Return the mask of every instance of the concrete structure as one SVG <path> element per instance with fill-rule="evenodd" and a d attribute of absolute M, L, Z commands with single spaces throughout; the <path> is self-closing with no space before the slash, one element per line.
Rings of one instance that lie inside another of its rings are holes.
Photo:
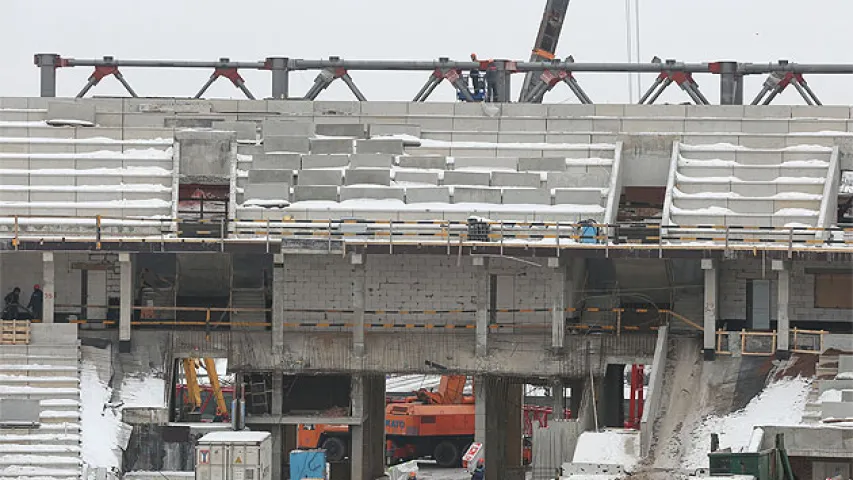
<path fill-rule="evenodd" d="M 477 437 L 486 439 L 489 480 L 519 465 L 516 430 L 521 383 L 576 384 L 584 392 L 621 364 L 661 362 L 663 340 L 648 325 L 679 324 L 670 310 L 703 327 L 706 359 L 717 351 L 717 328 L 746 329 L 749 281 L 770 281 L 769 315 L 780 357 L 799 349 L 793 329 L 827 329 L 843 336 L 851 315 L 841 296 L 823 295 L 850 277 L 850 233 L 807 230 L 836 224 L 839 172 L 853 169 L 850 108 L 820 107 L 723 107 L 600 105 L 504 105 L 489 114 L 480 105 L 282 101 L 196 101 L 139 98 L 83 100 L 77 103 L 94 112 L 94 127 L 50 127 L 45 122 L 53 99 L 0 99 L 0 237 L 0 292 L 40 283 L 46 292 L 43 322 L 83 321 L 82 336 L 119 345 L 120 356 L 159 366 L 185 356 L 225 357 L 237 375 L 269 379 L 272 402 L 263 413 L 249 413 L 246 423 L 273 432 L 276 450 L 291 448 L 292 426 L 307 419 L 299 410 L 312 410 L 311 422 L 352 424 L 351 478 L 369 478 L 381 472 L 381 394 L 384 374 L 453 372 L 477 377 Z M 293 380 L 330 382 L 319 386 L 347 398 L 324 405 L 297 405 L 281 394 Z M 422 140 L 368 139 L 365 131 L 389 133 L 392 122 L 418 127 Z M 210 130 L 186 131 L 176 120 L 213 119 Z M 263 143 L 252 142 L 245 122 L 261 125 Z M 589 219 L 601 223 L 594 238 L 576 222 Z M 578 433 L 594 421 L 591 403 Z"/>

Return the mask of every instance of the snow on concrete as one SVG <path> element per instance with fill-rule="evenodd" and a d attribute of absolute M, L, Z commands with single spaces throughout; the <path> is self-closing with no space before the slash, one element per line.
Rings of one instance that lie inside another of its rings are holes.
<path fill-rule="evenodd" d="M 139 176 L 171 177 L 173 171 L 158 167 L 146 167 L 130 166 L 122 168 L 69 169 L 0 169 L 0 176 L 7 175 L 56 176 Z"/>
<path fill-rule="evenodd" d="M 841 380 L 853 380 L 853 372 L 843 372 L 836 375 L 836 379 Z"/>
<path fill-rule="evenodd" d="M 798 192 L 781 192 L 771 196 L 763 196 L 747 197 L 735 192 L 710 192 L 686 193 L 676 187 L 673 191 L 674 198 L 695 198 L 749 200 L 822 200 L 822 194 L 813 194 Z"/>
<path fill-rule="evenodd" d="M 820 396 L 817 403 L 830 402 L 842 402 L 842 390 L 831 389 L 823 392 Z"/>
<path fill-rule="evenodd" d="M 460 142 L 424 139 L 410 135 L 398 134 L 399 135 L 377 136 L 371 137 L 374 139 L 395 139 L 402 140 L 409 143 L 417 143 L 423 148 L 450 148 L 483 149 L 542 150 L 565 150 L 616 149 L 614 144 L 541 143 L 509 143 L 487 142 Z"/>
<path fill-rule="evenodd" d="M 843 194 L 853 194 L 853 171 L 843 171 L 841 177 L 841 184 L 839 192 Z"/>
<path fill-rule="evenodd" d="M 172 159 L 173 153 L 173 147 L 162 150 L 153 148 L 143 149 L 129 149 L 122 152 L 105 150 L 83 153 L 0 153 L 0 161 L 5 158 L 20 159 L 24 158 L 34 160 L 86 159 L 107 160 L 167 160 Z"/>
<path fill-rule="evenodd" d="M 610 430 L 601 432 L 585 432 L 579 437 L 572 463 L 622 465 L 627 471 L 631 471 L 638 463 L 640 458 L 640 439 L 638 431 L 618 430 Z"/>
<path fill-rule="evenodd" d="M 126 146 L 130 145 L 141 146 L 152 146 L 157 145 L 166 146 L 170 146 L 174 144 L 174 138 L 142 139 L 131 139 L 125 140 L 113 139 L 105 137 L 97 137 L 81 139 L 52 138 L 34 137 L 0 137 L 0 143 L 7 144 L 11 143 L 34 144 L 62 144 L 105 145 L 119 145 Z"/>
<path fill-rule="evenodd" d="M 727 143 L 719 143 L 715 144 L 679 144 L 679 151 L 722 151 L 727 152 L 731 151 L 750 152 L 818 152 L 831 153 L 834 148 L 820 145 L 799 145 L 776 149 L 768 148 L 753 148 Z M 837 132 L 832 133 L 837 135 Z"/>
<path fill-rule="evenodd" d="M 120 468 L 122 457 L 119 445 L 119 435 L 123 425 L 119 418 L 118 413 L 106 406 L 111 401 L 112 389 L 100 380 L 97 372 L 97 368 L 93 363 L 83 362 L 80 375 L 81 385 L 82 415 L 82 437 L 83 461 L 90 467 Z"/>
<path fill-rule="evenodd" d="M 87 209 L 140 209 L 170 208 L 171 202 L 165 200 L 155 199 L 144 199 L 142 200 L 123 200 L 92 202 L 23 202 L 8 201 L 0 202 L 0 206 L 17 207 L 56 208 Z"/>
<path fill-rule="evenodd" d="M 541 205 L 470 203 L 449 204 L 445 203 L 430 203 L 406 204 L 399 200 L 391 199 L 382 200 L 364 199 L 354 199 L 341 202 L 321 201 L 310 201 L 296 202 L 290 205 L 290 210 L 318 210 L 341 211 L 393 211 L 398 212 L 419 211 L 472 212 L 470 211 L 517 213 L 551 213 L 555 214 L 566 213 L 604 213 L 604 208 L 598 205 L 565 204 L 557 205 Z"/>
<path fill-rule="evenodd" d="M 718 177 L 692 177 L 676 172 L 676 177 L 679 183 L 695 183 L 712 184 L 727 183 L 750 184 L 762 185 L 771 184 L 824 184 L 827 178 L 819 177 L 778 177 L 773 180 L 750 181 L 744 180 L 734 176 Z"/>
<path fill-rule="evenodd" d="M 165 407 L 165 384 L 164 379 L 155 377 L 152 375 L 145 375 L 143 376 L 131 376 L 125 377 L 120 390 L 120 398 L 125 407 L 143 407 L 148 408 Z"/>
<path fill-rule="evenodd" d="M 774 215 L 779 216 L 793 216 L 810 217 L 819 215 L 819 211 L 815 210 L 806 209 L 800 208 L 786 208 L 775 211 Z"/>
<path fill-rule="evenodd" d="M 708 467 L 707 455 L 710 451 L 710 437 L 712 433 L 720 434 L 720 448 L 731 448 L 734 452 L 744 451 L 749 445 L 753 430 L 757 426 L 794 426 L 801 425 L 804 411 L 812 380 L 800 377 L 790 379 L 784 379 L 769 385 L 744 408 L 725 416 L 708 416 L 692 433 L 692 443 L 684 459 L 684 467 L 689 470 Z"/>

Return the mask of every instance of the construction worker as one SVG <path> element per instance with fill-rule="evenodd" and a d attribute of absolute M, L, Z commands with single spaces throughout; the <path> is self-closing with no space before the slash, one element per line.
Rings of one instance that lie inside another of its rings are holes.
<path fill-rule="evenodd" d="M 473 92 L 475 95 L 484 88 L 482 79 L 480 73 L 479 66 L 472 69 L 469 74 L 470 79 Z M 472 53 L 470 57 L 471 61 L 479 63 L 476 53 Z"/>
<path fill-rule="evenodd" d="M 487 63 L 485 78 L 486 82 L 486 102 L 494 103 L 498 101 L 498 96 L 497 92 L 498 86 L 498 75 L 497 66 L 494 60 L 490 59 Z"/>
<path fill-rule="evenodd" d="M 485 471 L 484 459 L 479 459 L 474 471 L 471 476 L 471 480 L 484 480 L 484 469 Z"/>
<path fill-rule="evenodd" d="M 43 304 L 44 294 L 42 290 L 40 289 L 40 285 L 37 284 L 33 286 L 33 291 L 30 297 L 27 307 L 30 311 L 34 319 L 42 319 L 43 311 Z"/>
<path fill-rule="evenodd" d="M 2 318 L 8 320 L 17 320 L 20 307 L 20 295 L 21 289 L 18 287 L 14 287 L 14 289 L 4 297 L 4 308 Z"/>

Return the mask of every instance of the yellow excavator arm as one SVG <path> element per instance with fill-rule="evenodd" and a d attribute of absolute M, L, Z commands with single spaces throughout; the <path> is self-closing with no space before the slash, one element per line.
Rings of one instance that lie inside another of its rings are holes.
<path fill-rule="evenodd" d="M 187 393 L 189 398 L 189 402 L 197 409 L 201 407 L 202 403 L 201 395 L 201 391 L 198 383 L 198 379 L 196 370 L 197 364 L 197 360 L 192 358 L 185 358 L 183 361 L 183 367 L 186 379 Z"/>
<path fill-rule="evenodd" d="M 216 414 L 220 416 L 226 415 L 228 411 L 223 393 L 221 387 L 215 365 L 214 359 L 210 358 L 204 358 L 204 366 L 207 372 L 213 392 L 217 407 Z"/>

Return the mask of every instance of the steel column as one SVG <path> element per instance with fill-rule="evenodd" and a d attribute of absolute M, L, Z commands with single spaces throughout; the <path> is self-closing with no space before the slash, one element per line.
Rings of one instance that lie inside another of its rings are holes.
<path fill-rule="evenodd" d="M 508 60 L 495 60 L 498 69 L 497 74 L 497 92 L 496 101 L 499 103 L 507 103 L 511 102 L 511 75 L 516 72 L 516 62 Z M 467 91 L 467 85 L 465 89 Z"/>
<path fill-rule="evenodd" d="M 272 99 L 287 99 L 289 90 L 289 59 L 285 57 L 268 57 L 265 62 L 266 68 L 272 72 Z"/>
<path fill-rule="evenodd" d="M 40 68 L 40 97 L 56 97 L 56 69 L 62 66 L 62 58 L 57 54 L 36 54 L 34 58 L 35 65 Z"/>
<path fill-rule="evenodd" d="M 721 89 L 720 100 L 721 105 L 743 105 L 743 75 L 738 72 L 738 62 L 727 61 L 718 63 Z"/>

